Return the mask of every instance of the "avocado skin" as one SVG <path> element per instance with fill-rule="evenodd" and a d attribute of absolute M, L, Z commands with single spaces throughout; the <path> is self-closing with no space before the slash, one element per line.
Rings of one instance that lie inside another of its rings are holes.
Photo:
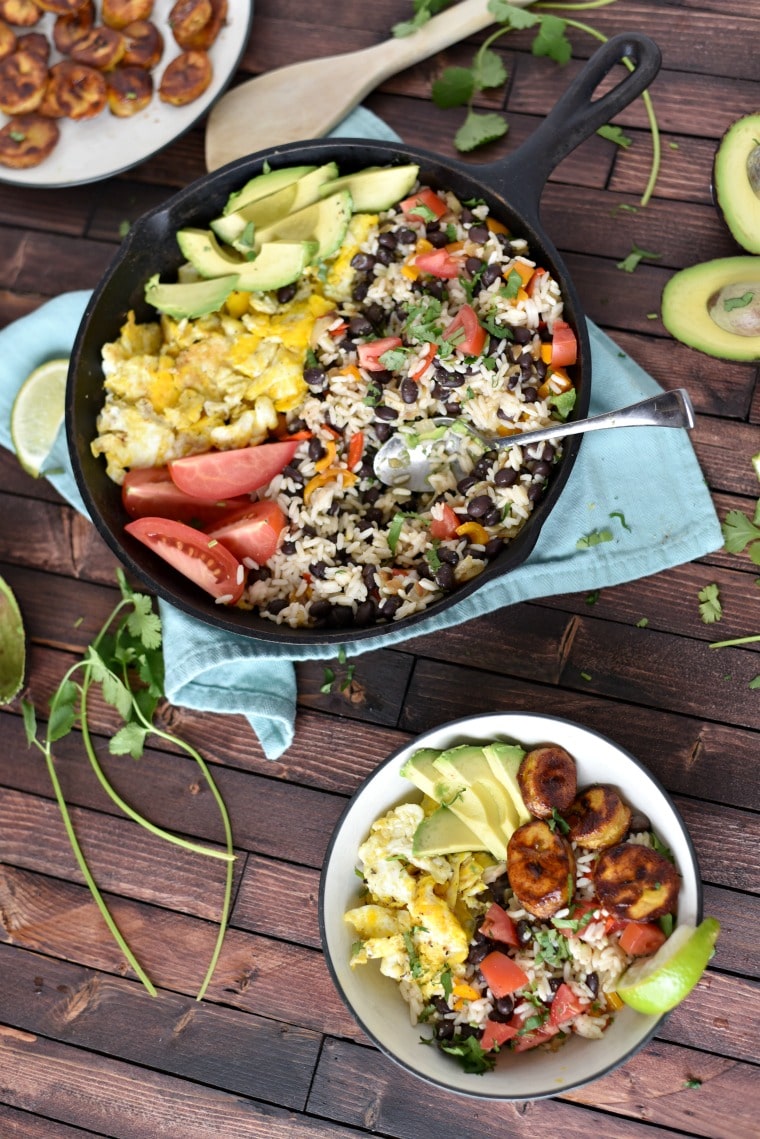
<path fill-rule="evenodd" d="M 740 362 L 753 363 L 760 360 L 760 335 L 748 336 L 730 332 L 718 325 L 709 314 L 711 301 L 721 289 L 734 285 L 746 285 L 746 291 L 755 290 L 757 299 L 754 303 L 760 303 L 760 257 L 745 256 L 712 260 L 677 272 L 667 283 L 662 295 L 661 310 L 663 324 L 670 334 L 686 345 L 715 358 Z"/>
<path fill-rule="evenodd" d="M 756 150 L 753 160 L 756 178 L 760 180 L 760 112 L 739 118 L 728 128 L 717 147 L 713 165 L 713 194 L 716 205 L 726 225 L 739 245 L 750 253 L 760 254 L 760 198 L 753 187 L 748 168 L 750 158 Z"/>

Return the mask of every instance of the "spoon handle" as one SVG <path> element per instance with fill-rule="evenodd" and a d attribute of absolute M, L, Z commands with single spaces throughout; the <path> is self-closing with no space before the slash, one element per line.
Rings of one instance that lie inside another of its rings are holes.
<path fill-rule="evenodd" d="M 488 441 L 493 448 L 502 448 L 512 445 L 526 446 L 544 440 L 560 438 L 596 430 L 620 427 L 648 426 L 693 428 L 695 421 L 693 407 L 686 389 L 673 389 L 615 411 L 601 414 L 587 419 L 555 424 L 531 431 Z"/>

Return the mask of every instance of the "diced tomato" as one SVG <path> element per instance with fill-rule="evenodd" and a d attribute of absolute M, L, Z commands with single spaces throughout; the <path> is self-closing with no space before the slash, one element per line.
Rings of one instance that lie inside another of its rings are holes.
<path fill-rule="evenodd" d="M 480 971 L 491 991 L 496 998 L 509 995 L 528 984 L 529 978 L 518 964 L 504 953 L 497 950 L 488 954 L 479 965 Z"/>
<path fill-rule="evenodd" d="M 402 340 L 397 337 L 386 337 L 358 345 L 357 350 L 359 365 L 368 371 L 382 371 L 386 369 L 379 358 L 387 351 L 402 346 Z"/>
<path fill-rule="evenodd" d="M 553 368 L 564 367 L 575 364 L 577 360 L 577 341 L 571 326 L 562 320 L 557 320 L 553 325 L 551 348 L 551 364 Z"/>
<path fill-rule="evenodd" d="M 557 1026 L 547 1023 L 535 1030 L 515 1037 L 512 1046 L 513 1050 L 518 1053 L 532 1049 L 545 1043 L 558 1033 L 560 1030 Z"/>
<path fill-rule="evenodd" d="M 453 320 L 444 331 L 443 337 L 445 341 L 453 342 L 456 351 L 464 355 L 476 356 L 481 354 L 485 346 L 487 334 L 485 328 L 481 325 L 473 308 L 464 303 Z"/>
<path fill-rule="evenodd" d="M 454 537 L 460 524 L 460 519 L 451 506 L 445 503 L 436 507 L 436 514 L 431 518 L 430 531 L 432 538 L 440 540 L 446 540 Z"/>
<path fill-rule="evenodd" d="M 289 463 L 299 444 L 296 440 L 269 443 L 226 451 L 212 451 L 175 460 L 169 463 L 170 475 L 176 485 L 188 495 L 208 499 L 220 499 L 249 493 L 266 485 Z"/>
<path fill-rule="evenodd" d="M 666 940 L 666 935 L 657 923 L 632 922 L 632 921 L 627 923 L 619 939 L 620 946 L 629 956 L 649 956 L 655 953 Z"/>
<path fill-rule="evenodd" d="M 454 257 L 444 247 L 419 254 L 413 258 L 413 265 L 422 272 L 427 273 L 438 278 L 451 279 L 458 277 L 462 269 L 462 261 Z"/>
<path fill-rule="evenodd" d="M 425 187 L 400 203 L 401 210 L 407 217 L 425 221 L 430 220 L 430 212 L 437 219 L 443 216 L 448 210 L 446 203 L 430 188 Z M 423 207 L 420 212 L 415 212 L 415 207 Z"/>
<path fill-rule="evenodd" d="M 161 518 L 144 517 L 125 525 L 125 531 L 140 541 L 189 579 L 215 598 L 228 598 L 228 604 L 236 604 L 243 591 L 245 576 L 244 568 L 231 552 L 219 543 L 212 544 L 207 535 L 185 524 Z"/>
<path fill-rule="evenodd" d="M 209 537 L 218 541 L 240 560 L 247 558 L 261 565 L 268 561 L 278 548 L 286 521 L 284 513 L 275 502 L 265 499 L 250 503 L 245 507 L 214 526 L 206 528 L 206 533 Z"/>
<path fill-rule="evenodd" d="M 126 511 L 132 518 L 149 517 L 162 517 L 192 525 L 204 526 L 212 523 L 234 510 L 249 504 L 250 500 L 243 496 L 218 500 L 207 500 L 187 495 L 172 480 L 168 468 L 164 467 L 136 468 L 128 472 L 122 485 L 122 502 Z"/>
<path fill-rule="evenodd" d="M 498 1022 L 489 1018 L 486 1022 L 484 1027 L 484 1031 L 480 1041 L 482 1049 L 487 1052 L 500 1047 L 505 1043 L 517 1036 L 518 1029 L 510 1024 Z"/>
<path fill-rule="evenodd" d="M 550 1024 L 558 1027 L 570 1021 L 577 1015 L 588 1008 L 588 1003 L 579 998 L 566 983 L 562 982 L 556 992 L 552 1002 L 549 1020 Z"/>
<path fill-rule="evenodd" d="M 494 902 L 488 910 L 480 927 L 481 932 L 490 938 L 513 947 L 518 947 L 519 943 L 514 922 L 510 916 L 501 906 Z"/>
<path fill-rule="evenodd" d="M 363 431 L 357 431 L 351 437 L 348 448 L 347 457 L 347 466 L 349 470 L 353 470 L 361 460 L 364 450 L 365 439 Z"/>

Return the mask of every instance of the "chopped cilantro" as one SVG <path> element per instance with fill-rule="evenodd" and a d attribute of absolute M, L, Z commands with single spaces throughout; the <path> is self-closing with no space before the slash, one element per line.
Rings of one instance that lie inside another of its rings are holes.
<path fill-rule="evenodd" d="M 669 937 L 673 930 L 674 924 L 674 919 L 672 914 L 667 914 L 662 916 L 657 920 L 660 928 L 667 938 Z"/>
<path fill-rule="evenodd" d="M 563 421 L 565 421 L 575 405 L 576 399 L 576 392 L 574 387 L 568 390 L 558 394 L 551 395 L 548 400 L 549 405 L 554 408 L 559 418 Z"/>
<path fill-rule="evenodd" d="M 447 1000 L 450 996 L 453 990 L 453 984 L 451 972 L 448 967 L 441 972 L 440 979 L 444 994 Z"/>
<path fill-rule="evenodd" d="M 623 513 L 619 511 L 615 511 L 610 513 L 609 517 L 618 519 L 621 525 L 626 531 L 630 532 L 632 528 L 628 525 Z"/>
<path fill-rule="evenodd" d="M 684 1082 L 684 1088 L 691 1090 L 697 1090 L 702 1087 L 702 1081 L 697 1078 L 691 1077 Z"/>
<path fill-rule="evenodd" d="M 611 531 L 607 529 L 603 529 L 593 531 L 579 539 L 576 543 L 576 549 L 588 549 L 600 544 L 613 541 L 613 535 Z"/>
<path fill-rule="evenodd" d="M 651 836 L 652 846 L 654 850 L 661 854 L 671 862 L 675 864 L 675 859 L 672 852 L 669 847 L 662 842 L 654 832 L 650 832 Z"/>
<path fill-rule="evenodd" d="M 570 829 L 569 825 L 565 819 L 560 815 L 556 808 L 553 807 L 551 815 L 547 821 L 548 825 L 552 831 L 558 830 L 563 834 L 568 834 Z"/>
<path fill-rule="evenodd" d="M 586 596 L 585 600 L 587 605 L 594 605 L 598 601 L 600 594 L 600 590 L 598 589 L 591 592 Z"/>
<path fill-rule="evenodd" d="M 711 624 L 720 620 L 722 616 L 722 606 L 719 595 L 719 586 L 715 583 L 711 583 L 700 590 L 698 594 L 699 604 L 699 612 L 702 622 L 706 624 Z"/>
<path fill-rule="evenodd" d="M 760 565 L 760 527 L 739 510 L 732 510 L 727 513 L 722 526 L 725 550 L 729 553 L 741 553 L 746 549 L 751 561 L 756 565 Z"/>
<path fill-rule="evenodd" d="M 658 260 L 663 254 L 648 251 L 641 249 L 633 244 L 631 252 L 621 262 L 617 263 L 617 268 L 630 273 L 634 272 L 642 260 Z"/>
<path fill-rule="evenodd" d="M 499 289 L 499 295 L 508 300 L 514 299 L 522 285 L 522 278 L 516 270 L 511 270 L 506 279 L 506 284 Z"/>
<path fill-rule="evenodd" d="M 326 667 L 323 674 L 323 682 L 320 688 L 320 693 L 327 694 L 331 692 L 335 677 L 334 671 L 330 668 Z"/>
<path fill-rule="evenodd" d="M 424 970 L 416 949 L 413 938 L 413 930 L 403 932 L 403 939 L 409 960 L 411 976 L 416 979 L 420 978 L 423 974 Z"/>
<path fill-rule="evenodd" d="M 649 618 L 643 617 L 639 619 L 635 623 L 637 628 L 643 628 L 647 627 L 649 623 Z"/>
<path fill-rule="evenodd" d="M 597 134 L 604 138 L 609 140 L 622 147 L 627 148 L 631 146 L 632 140 L 624 134 L 622 128 L 617 125 L 607 124 L 597 129 Z"/>
<path fill-rule="evenodd" d="M 749 683 L 748 687 L 752 690 L 756 690 L 760 688 L 760 676 L 755 676 Z"/>
<path fill-rule="evenodd" d="M 730 311 L 741 308 L 744 308 L 750 305 L 754 299 L 755 293 L 751 291 L 747 291 L 742 296 L 730 298 L 726 298 L 723 303 L 723 307 L 725 311 Z"/>
<path fill-rule="evenodd" d="M 464 1038 L 460 1035 L 456 1035 L 450 1042 L 441 1042 L 439 1046 L 442 1051 L 457 1058 L 465 1072 L 473 1074 L 482 1074 L 493 1069 L 495 1062 L 495 1056 L 483 1050 L 479 1040 L 474 1035 Z"/>

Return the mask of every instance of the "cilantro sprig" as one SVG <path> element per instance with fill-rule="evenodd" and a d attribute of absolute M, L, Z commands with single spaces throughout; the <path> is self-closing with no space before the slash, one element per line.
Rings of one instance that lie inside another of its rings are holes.
<path fill-rule="evenodd" d="M 124 814 L 159 838 L 190 851 L 223 861 L 227 865 L 219 931 L 207 971 L 196 998 L 201 1001 L 213 975 L 221 949 L 230 909 L 233 866 L 235 857 L 227 808 L 205 761 L 192 745 L 157 725 L 153 717 L 164 694 L 161 623 L 149 597 L 131 590 L 121 569 L 116 572 L 122 597 L 83 656 L 68 669 L 51 698 L 49 716 L 43 731 L 39 729 L 34 704 L 22 700 L 23 720 L 28 744 L 42 752 L 71 848 L 93 898 L 107 926 L 132 969 L 150 994 L 156 996 L 156 989 L 114 921 L 88 865 L 75 832 L 57 774 L 52 746 L 78 726 L 90 765 L 103 790 Z M 130 806 L 110 784 L 99 761 L 90 732 L 88 703 L 93 688 L 99 688 L 102 699 L 118 713 L 123 723 L 110 741 L 109 753 L 141 758 L 148 736 L 155 736 L 182 749 L 197 763 L 221 813 L 225 837 L 224 850 L 190 840 L 157 826 Z"/>

